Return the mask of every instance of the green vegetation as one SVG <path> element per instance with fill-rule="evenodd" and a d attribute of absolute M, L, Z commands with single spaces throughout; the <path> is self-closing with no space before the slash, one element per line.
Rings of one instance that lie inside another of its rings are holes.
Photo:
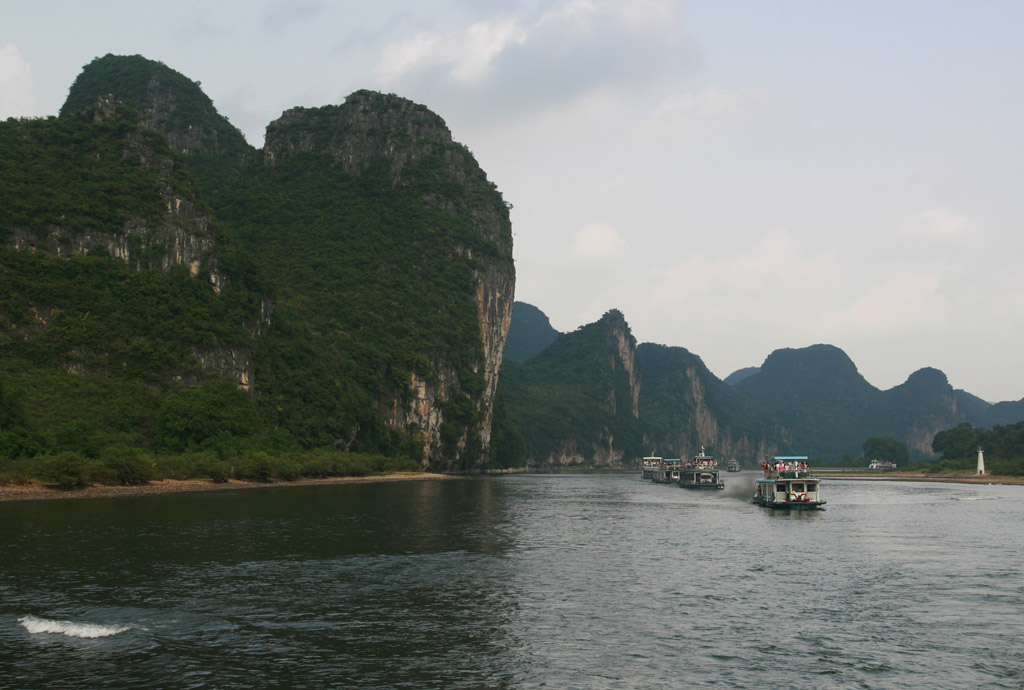
<path fill-rule="evenodd" d="M 134 219 L 155 222 L 165 211 L 160 184 L 167 183 L 172 192 L 183 198 L 192 198 L 195 194 L 194 184 L 183 169 L 183 161 L 170 151 L 163 136 L 139 126 L 137 112 L 120 105 L 111 116 L 98 122 L 94 121 L 95 110 L 76 112 L 60 118 L 9 120 L 0 123 L 0 229 L 5 235 L 16 229 L 26 230 L 41 241 L 51 229 L 70 231 L 92 230 L 122 235 L 125 222 Z M 143 163 L 146 158 L 163 159 L 167 163 L 163 168 Z"/>
<path fill-rule="evenodd" d="M 548 318 L 540 309 L 529 304 L 517 301 L 514 304 L 509 331 L 508 342 L 503 354 L 503 358 L 517 362 L 524 362 L 542 351 L 557 339 L 559 333 L 552 327 Z"/>
<path fill-rule="evenodd" d="M 99 457 L 93 458 L 74 450 L 14 459 L 0 457 L 0 484 L 20 484 L 36 481 L 69 489 L 95 484 L 114 485 L 136 485 L 155 480 L 205 478 L 218 482 L 234 479 L 259 482 L 292 481 L 302 478 L 318 478 L 380 475 L 388 472 L 420 470 L 420 464 L 407 457 L 393 457 L 328 450 L 270 452 L 260 449 L 224 456 L 213 450 L 195 451 L 174 454 L 145 452 L 135 448 L 123 446 L 107 448 Z"/>
<path fill-rule="evenodd" d="M 700 415 L 713 411 L 717 423 L 719 438 L 730 439 L 737 446 L 744 442 L 754 445 L 765 439 L 777 444 L 781 441 L 776 425 L 747 398 L 713 376 L 699 357 L 683 348 L 644 343 L 637 347 L 637 360 L 643 383 L 640 396 L 640 420 L 649 445 L 645 452 L 671 457 L 681 454 L 683 449 L 698 449 L 704 441 L 697 426 Z M 706 451 L 715 455 L 719 450 L 708 446 Z"/>
<path fill-rule="evenodd" d="M 904 467 L 909 461 L 909 451 L 905 443 L 891 438 L 881 437 L 870 437 L 863 444 L 863 460 L 868 461 L 877 460 L 883 462 L 896 463 L 898 467 Z"/>
<path fill-rule="evenodd" d="M 507 207 L 466 148 L 452 141 L 440 117 L 404 99 L 361 91 L 343 106 L 292 111 L 274 136 L 318 139 L 321 147 L 276 150 L 270 166 L 214 108 L 197 83 L 145 57 L 106 56 L 89 63 L 72 87 L 60 118 L 0 122 L 0 319 L 0 461 L 8 478 L 36 475 L 67 486 L 93 480 L 131 483 L 162 476 L 275 477 L 379 471 L 382 466 L 407 467 L 425 461 L 422 432 L 414 424 L 398 429 L 388 418 L 412 405 L 411 378 L 446 388 L 440 452 L 430 459 L 439 468 L 473 468 L 483 460 L 479 426 L 483 356 L 475 298 L 479 275 L 497 264 L 513 272 Z M 205 242 L 203 264 L 159 270 L 168 248 L 152 240 L 154 229 Z M 357 170 L 338 163 L 337 146 L 359 154 Z M 172 213 L 176 198 L 187 202 L 188 213 Z M 96 103 L 105 93 L 126 104 Z"/>
<path fill-rule="evenodd" d="M 91 108 L 101 95 L 112 95 L 115 101 L 127 104 L 146 117 L 148 127 L 176 139 L 194 140 L 193 133 L 198 133 L 200 140 L 193 143 L 196 153 L 225 157 L 237 163 L 251 158 L 255 152 L 246 142 L 241 132 L 218 113 L 199 83 L 191 80 L 160 62 L 149 60 L 139 55 L 121 56 L 108 54 L 94 60 L 82 70 L 71 86 L 66 100 L 60 111 L 61 118 Z"/>
<path fill-rule="evenodd" d="M 643 455 L 640 425 L 634 414 L 628 373 L 618 363 L 617 330 L 621 329 L 632 339 L 621 313 L 612 310 L 597 322 L 561 336 L 549 347 L 523 364 L 509 361 L 503 363 L 499 386 L 500 405 L 495 412 L 495 466 L 516 467 L 528 464 L 546 464 L 549 457 L 569 448 L 585 457 L 593 457 L 611 448 L 631 459 Z"/>
<path fill-rule="evenodd" d="M 974 471 L 977 465 L 977 452 L 979 447 L 984 449 L 986 471 L 991 474 L 1013 476 L 1024 476 L 1024 422 L 1008 425 L 997 425 L 990 429 L 976 428 L 968 423 L 963 423 L 953 428 L 942 431 L 935 435 L 932 447 L 935 452 L 941 454 L 940 460 L 924 467 L 926 472 Z"/>

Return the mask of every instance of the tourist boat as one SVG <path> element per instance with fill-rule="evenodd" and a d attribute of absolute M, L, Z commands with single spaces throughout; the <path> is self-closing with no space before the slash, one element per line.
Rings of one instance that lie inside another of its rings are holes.
<path fill-rule="evenodd" d="M 645 456 L 642 461 L 642 479 L 653 479 L 655 471 L 661 466 L 662 458 L 658 456 Z"/>
<path fill-rule="evenodd" d="M 730 460 L 727 464 L 726 469 L 729 472 L 740 472 L 740 465 L 738 461 L 734 460 Z"/>
<path fill-rule="evenodd" d="M 819 487 L 820 479 L 810 476 L 806 456 L 777 456 L 771 461 L 763 464 L 764 478 L 755 479 L 753 503 L 773 508 L 804 510 L 818 509 L 826 503 L 821 497 Z"/>
<path fill-rule="evenodd" d="M 662 459 L 652 478 L 655 483 L 671 483 L 679 480 L 681 470 L 684 463 L 681 459 Z"/>
<path fill-rule="evenodd" d="M 706 455 L 703 445 L 700 453 L 684 463 L 677 480 L 678 485 L 683 488 L 694 489 L 724 489 L 724 483 L 721 479 L 717 467 L 717 461 L 714 457 Z"/>

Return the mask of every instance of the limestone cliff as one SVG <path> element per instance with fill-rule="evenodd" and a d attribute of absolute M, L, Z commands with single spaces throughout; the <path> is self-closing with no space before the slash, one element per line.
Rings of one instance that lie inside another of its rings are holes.
<path fill-rule="evenodd" d="M 126 211 L 119 226 L 78 225 L 73 219 L 73 210 L 50 207 L 47 212 L 70 220 L 69 224 L 50 223 L 41 229 L 14 225 L 9 230 L 5 244 L 16 249 L 43 249 L 56 255 L 66 257 L 100 249 L 141 269 L 156 268 L 167 270 L 173 265 L 186 264 L 193 276 L 198 274 L 213 243 L 210 233 L 211 214 L 196 199 L 194 188 L 176 178 L 175 169 L 181 162 L 173 156 L 162 141 L 148 137 L 142 129 L 127 125 L 135 116 L 108 96 L 102 96 L 87 113 L 96 126 L 117 118 L 121 123 L 115 133 L 105 132 L 113 145 L 103 150 L 94 145 L 91 150 L 67 151 L 68 156 L 88 157 L 90 168 L 102 164 L 102 156 L 115 157 L 132 165 L 152 171 L 153 185 L 149 203 L 159 211 L 151 214 Z M 120 191 L 115 177 L 106 191 L 111 197 L 111 204 L 116 205 L 114 198 Z M 204 267 L 211 282 L 218 283 L 215 266 Z M 97 136 L 104 136 L 105 130 L 97 128 Z M 77 161 L 68 160 L 69 165 L 82 165 Z"/>
<path fill-rule="evenodd" d="M 637 357 L 645 382 L 641 400 L 641 414 L 648 453 L 677 457 L 687 457 L 697 454 L 702 446 L 720 458 L 753 464 L 775 453 L 786 432 L 759 412 L 752 403 L 710 373 L 699 357 L 682 348 L 643 343 L 639 346 Z"/>
<path fill-rule="evenodd" d="M 361 90 L 349 96 L 343 105 L 288 110 L 267 128 L 264 163 L 272 171 L 307 157 L 312 166 L 323 166 L 351 177 L 381 180 L 392 190 L 385 195 L 416 195 L 421 204 L 436 210 L 440 230 L 451 242 L 443 247 L 448 264 L 467 266 L 473 281 L 468 294 L 452 294 L 452 300 L 471 299 L 474 306 L 474 354 L 448 351 L 425 352 L 426 360 L 408 372 L 407 389 L 378 402 L 391 427 L 405 431 L 416 430 L 423 438 L 426 464 L 443 468 L 476 468 L 489 453 L 494 401 L 514 298 L 511 228 L 506 204 L 466 148 L 455 142 L 443 120 L 423 106 L 396 96 Z M 419 258 L 393 265 L 382 253 L 381 270 L 423 274 Z M 392 235 L 398 242 L 419 242 L 407 229 L 393 228 Z M 422 290 L 437 290 L 425 274 Z M 461 408 L 463 398 L 469 398 L 472 414 Z"/>
<path fill-rule="evenodd" d="M 106 95 L 85 110 L 68 114 L 59 120 L 8 122 L 7 127 L 18 146 L 6 148 L 5 156 L 35 160 L 34 164 L 13 167 L 18 177 L 11 181 L 24 193 L 17 199 L 4 200 L 7 213 L 0 222 L 5 247 L 66 259 L 88 253 L 116 258 L 138 271 L 155 270 L 166 272 L 183 265 L 193 279 L 205 282 L 218 294 L 227 280 L 213 252 L 215 244 L 211 211 L 199 198 L 196 183 L 187 170 L 183 159 L 172 152 L 162 136 L 143 127 L 136 112 Z M 103 350 L 102 341 L 91 347 L 77 347 L 67 353 L 67 372 L 110 372 L 113 359 L 125 359 Z M 198 354 L 193 362 L 181 361 L 173 378 L 192 381 L 206 372 L 226 375 L 245 387 L 253 385 L 252 367 L 210 368 Z M 258 330 L 259 316 L 251 312 L 247 327 Z M 52 304 L 32 301 L 34 310 L 51 310 Z M 245 335 L 231 345 L 238 350 Z M 248 350 L 240 356 L 250 361 Z"/>
<path fill-rule="evenodd" d="M 502 370 L 502 393 L 506 415 L 502 432 L 504 443 L 500 453 L 504 464 L 543 467 L 588 466 L 615 467 L 629 465 L 642 451 L 639 416 L 641 382 L 636 357 L 636 342 L 621 312 L 612 309 L 596 322 L 559 336 L 550 346 L 524 363 L 509 362 Z"/>

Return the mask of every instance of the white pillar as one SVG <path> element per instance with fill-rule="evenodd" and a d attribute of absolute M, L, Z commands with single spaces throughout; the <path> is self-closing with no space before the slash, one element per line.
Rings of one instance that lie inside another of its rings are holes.
<path fill-rule="evenodd" d="M 979 445 L 978 449 L 977 472 L 978 475 L 984 475 L 985 471 L 983 450 Z"/>

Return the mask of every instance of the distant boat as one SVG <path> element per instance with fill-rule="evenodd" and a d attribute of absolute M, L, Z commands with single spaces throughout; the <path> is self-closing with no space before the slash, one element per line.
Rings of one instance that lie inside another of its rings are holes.
<path fill-rule="evenodd" d="M 777 456 L 770 462 L 763 463 L 764 477 L 755 480 L 753 503 L 766 507 L 786 509 L 807 510 L 818 509 L 826 503 L 821 497 L 818 478 L 810 476 L 806 456 Z"/>
<path fill-rule="evenodd" d="M 739 462 L 735 460 L 729 460 L 725 469 L 729 472 L 739 472 L 741 468 Z"/>
<path fill-rule="evenodd" d="M 679 478 L 683 463 L 682 459 L 662 459 L 659 466 L 655 471 L 652 478 L 655 483 L 669 483 L 676 482 Z"/>
<path fill-rule="evenodd" d="M 641 475 L 642 479 L 653 479 L 655 471 L 660 467 L 662 460 L 661 456 L 647 456 L 642 459 L 642 471 Z"/>
<path fill-rule="evenodd" d="M 677 480 L 678 485 L 683 488 L 694 489 L 724 489 L 724 483 L 721 479 L 717 467 L 717 461 L 714 457 L 706 455 L 702 445 L 700 454 L 695 456 L 683 464 Z"/>

